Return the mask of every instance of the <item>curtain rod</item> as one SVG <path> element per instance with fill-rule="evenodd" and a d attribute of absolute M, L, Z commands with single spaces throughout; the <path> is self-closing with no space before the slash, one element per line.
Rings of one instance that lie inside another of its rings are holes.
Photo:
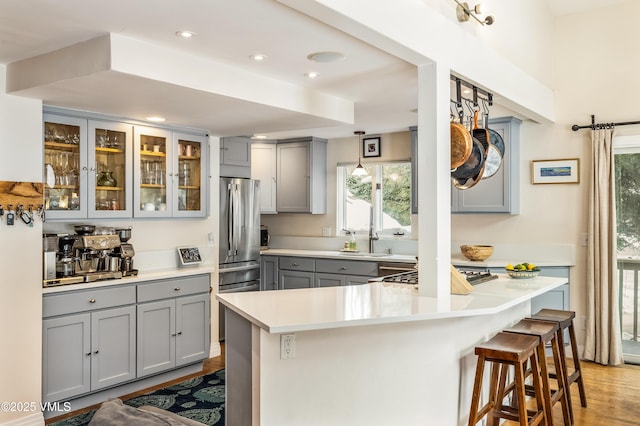
<path fill-rule="evenodd" d="M 607 127 L 612 127 L 628 125 L 636 125 L 640 124 L 640 121 L 619 122 L 617 123 L 595 123 L 595 115 L 591 115 L 591 125 L 584 125 L 580 126 L 575 124 L 570 128 L 574 131 L 577 131 L 581 129 L 585 129 L 588 128 L 593 129 Z"/>

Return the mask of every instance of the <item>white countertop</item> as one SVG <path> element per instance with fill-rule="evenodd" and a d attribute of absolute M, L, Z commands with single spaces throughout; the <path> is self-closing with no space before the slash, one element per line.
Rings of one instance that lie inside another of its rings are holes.
<path fill-rule="evenodd" d="M 269 333 L 285 333 L 367 325 L 374 325 L 493 314 L 500 312 L 567 283 L 567 278 L 546 277 L 540 276 L 529 279 L 513 279 L 501 273 L 498 279 L 474 286 L 473 292 L 467 295 L 452 295 L 449 306 L 439 306 L 437 298 L 420 296 L 413 286 L 377 282 L 361 285 L 319 288 L 218 294 L 216 298 L 227 307 Z"/>
<path fill-rule="evenodd" d="M 564 267 L 573 266 L 573 263 L 567 261 L 526 259 L 503 259 L 490 257 L 490 258 L 483 261 L 472 261 L 466 258 L 463 255 L 460 254 L 451 256 L 451 263 L 455 266 L 462 266 L 486 268 L 503 268 L 510 263 L 514 265 L 518 263 L 525 262 L 533 263 L 539 267 Z"/>
<path fill-rule="evenodd" d="M 174 268 L 158 269 L 146 271 L 139 271 L 137 276 L 124 277 L 120 279 L 115 279 L 105 280 L 88 283 L 84 283 L 47 287 L 43 288 L 42 294 L 56 293 L 68 291 L 89 289 L 113 286 L 116 285 L 124 285 L 146 281 L 204 274 L 215 272 L 216 268 L 212 265 L 196 265 L 180 268 Z"/>
<path fill-rule="evenodd" d="M 289 249 L 270 249 L 261 251 L 261 255 L 306 257 L 321 258 L 327 258 L 345 260 L 362 260 L 392 262 L 401 262 L 416 263 L 416 257 L 411 255 L 405 255 L 380 253 L 354 252 L 356 253 L 343 252 L 336 250 L 332 251 L 328 250 L 311 250 Z"/>

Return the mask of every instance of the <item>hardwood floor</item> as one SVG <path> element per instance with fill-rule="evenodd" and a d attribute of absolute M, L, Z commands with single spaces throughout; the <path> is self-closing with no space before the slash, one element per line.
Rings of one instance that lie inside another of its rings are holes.
<path fill-rule="evenodd" d="M 224 343 L 221 343 L 221 350 L 222 354 L 218 357 L 210 358 L 204 361 L 203 368 L 201 372 L 182 377 L 178 379 L 160 384 L 137 392 L 121 396 L 120 399 L 125 400 L 145 394 L 186 380 L 195 377 L 217 371 L 225 367 L 225 357 Z M 81 413 L 99 408 L 100 404 L 96 404 L 67 414 L 49 419 L 45 421 L 46 425 L 77 415 Z"/>
<path fill-rule="evenodd" d="M 611 367 L 589 362 L 581 361 L 587 401 L 587 408 L 581 407 L 577 384 L 572 384 L 571 389 L 571 396 L 574 415 L 574 426 L 619 426 L 640 425 L 640 406 L 637 401 L 637 397 L 640 393 L 640 366 L 627 364 L 617 367 Z M 553 425 L 564 425 L 562 414 L 559 404 L 553 407 Z M 505 422 L 504 425 L 517 425 L 517 422 Z"/>
<path fill-rule="evenodd" d="M 581 407 L 576 384 L 572 385 L 571 389 L 575 419 L 574 426 L 619 426 L 640 425 L 640 404 L 636 401 L 640 391 L 640 365 L 625 365 L 617 367 L 608 367 L 593 363 L 582 361 L 582 366 L 587 397 L 588 408 Z M 122 399 L 128 399 L 199 375 L 213 372 L 225 367 L 224 350 L 224 345 L 221 356 L 205 360 L 202 372 L 188 376 L 131 394 L 122 396 Z M 47 424 L 93 409 L 97 409 L 99 405 L 91 407 L 48 420 Z M 562 414 L 558 404 L 554 408 L 554 425 L 563 425 Z M 506 422 L 505 425 L 515 425 L 515 422 Z"/>

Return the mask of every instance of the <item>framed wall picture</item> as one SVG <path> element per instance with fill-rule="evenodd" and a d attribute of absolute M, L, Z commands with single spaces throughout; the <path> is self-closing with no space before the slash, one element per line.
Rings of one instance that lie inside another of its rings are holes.
<path fill-rule="evenodd" d="M 381 157 L 380 143 L 381 137 L 371 137 L 369 138 L 363 138 L 363 157 Z"/>
<path fill-rule="evenodd" d="M 180 262 L 181 266 L 195 265 L 201 263 L 202 261 L 199 251 L 198 247 L 181 247 L 177 249 Z"/>
<path fill-rule="evenodd" d="M 532 184 L 544 184 L 567 183 L 579 183 L 579 158 L 574 158 L 572 159 L 542 160 L 536 160 L 532 161 L 531 170 L 532 168 Z"/>

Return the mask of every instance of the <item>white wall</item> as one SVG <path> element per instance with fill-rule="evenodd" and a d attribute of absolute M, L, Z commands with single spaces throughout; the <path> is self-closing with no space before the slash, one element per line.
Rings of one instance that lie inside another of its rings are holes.
<path fill-rule="evenodd" d="M 36 221 L 35 226 L 31 229 L 18 220 L 13 227 L 6 226 L 6 215 L 0 223 L 0 289 L 2 293 L 0 300 L 0 378 L 0 401 L 31 402 L 39 403 L 41 392 L 41 314 L 42 310 L 41 297 L 42 230 L 40 221 Z M 5 65 L 0 65 L 0 162 L 0 181 L 40 182 L 42 178 L 42 107 L 40 101 L 5 95 Z M 0 424 L 22 417 L 41 418 L 40 413 L 26 412 L 8 412 L 0 409 Z"/>

